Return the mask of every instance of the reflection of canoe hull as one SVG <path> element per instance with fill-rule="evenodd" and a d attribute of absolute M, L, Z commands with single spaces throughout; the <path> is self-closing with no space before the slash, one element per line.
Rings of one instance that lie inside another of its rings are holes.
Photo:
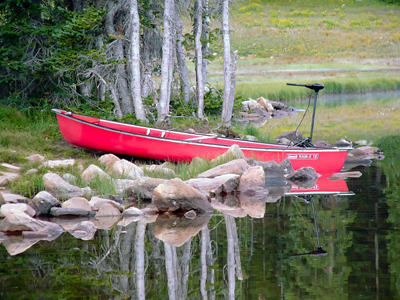
<path fill-rule="evenodd" d="M 349 192 L 347 184 L 344 179 L 330 180 L 327 176 L 323 176 L 318 178 L 315 184 L 311 187 L 304 188 L 294 185 L 292 185 L 290 192 L 286 193 L 286 195 L 353 195 L 353 193 Z"/>
<path fill-rule="evenodd" d="M 242 150 L 246 157 L 250 157 L 262 161 L 275 161 L 279 163 L 286 159 L 290 160 L 292 167 L 296 170 L 302 167 L 313 167 L 317 173 L 331 173 L 340 171 L 347 156 L 347 150 L 332 148 L 291 148 L 281 145 L 247 141 L 234 139 L 204 136 L 174 131 L 169 131 L 114 122 L 86 116 L 77 115 L 58 110 L 52 110 L 56 112 L 60 130 L 63 136 L 69 143 L 79 147 L 92 149 L 125 155 L 160 160 L 179 162 L 189 162 L 195 157 L 200 157 L 208 159 L 212 159 L 226 152 L 233 144 L 237 144 Z"/>

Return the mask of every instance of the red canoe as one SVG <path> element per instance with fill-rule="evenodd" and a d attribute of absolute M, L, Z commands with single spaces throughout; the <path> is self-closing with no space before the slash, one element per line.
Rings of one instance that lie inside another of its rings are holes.
<path fill-rule="evenodd" d="M 327 148 L 312 148 L 288 147 L 284 145 L 273 144 L 218 137 L 216 136 L 193 134 L 175 131 L 164 130 L 110 121 L 92 117 L 74 114 L 62 110 L 52 109 L 56 113 L 60 130 L 66 141 L 75 146 L 123 155 L 176 162 L 190 162 L 195 156 L 207 159 L 212 159 L 224 153 L 234 144 L 239 145 L 245 156 L 262 161 L 275 161 L 279 163 L 288 158 L 294 170 L 304 167 L 313 167 L 316 172 L 321 174 L 339 172 L 343 166 L 349 149 Z"/>

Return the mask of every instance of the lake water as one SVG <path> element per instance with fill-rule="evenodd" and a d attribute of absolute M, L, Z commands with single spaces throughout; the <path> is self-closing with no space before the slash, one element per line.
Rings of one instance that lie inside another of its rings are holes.
<path fill-rule="evenodd" d="M 326 182 L 318 181 L 312 188 L 315 192 L 313 196 L 301 197 L 293 195 L 300 190 L 294 188 L 291 195 L 286 195 L 271 203 L 262 203 L 252 217 L 233 217 L 235 210 L 224 214 L 216 210 L 214 216 L 192 220 L 171 217 L 134 222 L 126 226 L 117 225 L 107 230 L 98 230 L 92 240 L 81 240 L 66 232 L 53 241 L 39 241 L 18 255 L 10 255 L 7 247 L 15 237 L 11 237 L 0 246 L 0 299 L 341 299 L 400 299 L 400 135 L 381 138 L 376 142 L 386 156 L 384 160 L 372 162 L 370 166 L 359 166 L 352 169 L 362 172 L 362 177 L 336 181 L 331 187 L 326 188 Z M 333 187 L 343 195 L 323 194 Z M 171 237 L 171 228 L 175 228 L 179 234 Z M 178 247 L 170 245 L 171 241 L 184 244 Z"/>

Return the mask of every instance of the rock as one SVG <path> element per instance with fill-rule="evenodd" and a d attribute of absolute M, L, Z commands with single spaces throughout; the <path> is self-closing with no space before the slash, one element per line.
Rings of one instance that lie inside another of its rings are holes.
<path fill-rule="evenodd" d="M 86 198 L 80 197 L 74 197 L 70 199 L 61 204 L 63 208 L 75 208 L 82 209 L 88 211 L 92 211 L 91 205 L 90 205 L 88 200 Z"/>
<path fill-rule="evenodd" d="M 201 165 L 205 163 L 205 160 L 199 157 L 194 157 L 190 163 L 189 165 L 192 167 L 195 167 Z"/>
<path fill-rule="evenodd" d="M 34 154 L 32 155 L 31 155 L 27 157 L 26 158 L 31 161 L 40 163 L 45 161 L 45 157 L 41 156 L 43 155 L 38 154 Z"/>
<path fill-rule="evenodd" d="M 164 167 L 160 165 L 151 165 L 149 166 L 145 166 L 143 169 L 143 171 L 149 172 L 151 174 L 157 175 L 159 174 L 163 176 L 163 178 L 175 178 L 176 176 L 175 172 L 172 170 L 168 168 Z"/>
<path fill-rule="evenodd" d="M 266 111 L 264 107 L 259 103 L 255 100 L 251 99 L 250 100 L 242 102 L 242 110 L 246 112 L 249 111 L 254 112 L 259 115 L 261 115 Z"/>
<path fill-rule="evenodd" d="M 295 171 L 293 175 L 287 177 L 287 180 L 299 187 L 304 188 L 310 188 L 314 186 L 316 182 L 316 180 L 321 176 L 317 173 L 315 171 L 312 167 L 304 167 Z"/>
<path fill-rule="evenodd" d="M 5 232 L 18 232 L 33 231 L 35 237 L 48 237 L 61 234 L 63 230 L 59 225 L 49 222 L 38 220 L 31 217 L 25 213 L 17 210 L 11 210 L 3 220 L 0 226 L 0 231 Z"/>
<path fill-rule="evenodd" d="M 47 215 L 50 213 L 50 209 L 53 207 L 61 207 L 61 202 L 49 193 L 45 191 L 41 191 L 29 202 L 31 202 L 31 206 L 35 209 L 38 215 Z"/>
<path fill-rule="evenodd" d="M 17 173 L 9 172 L 2 172 L 2 175 L 0 177 L 0 186 L 5 186 L 9 184 L 11 182 L 15 180 L 21 176 Z"/>
<path fill-rule="evenodd" d="M 109 175 L 100 168 L 97 166 L 92 164 L 82 172 L 81 177 L 88 183 L 97 178 L 101 180 L 109 180 L 111 179 L 110 175 Z"/>
<path fill-rule="evenodd" d="M 121 211 L 115 206 L 109 203 L 106 203 L 100 207 L 96 214 L 96 218 L 103 217 L 117 217 L 121 216 Z"/>
<path fill-rule="evenodd" d="M 112 200 L 108 199 L 101 198 L 93 196 L 89 202 L 90 205 L 93 211 L 99 211 L 101 207 L 107 204 L 109 204 L 113 206 L 119 210 L 121 212 L 123 211 L 123 207 L 118 203 Z"/>
<path fill-rule="evenodd" d="M 67 216 L 72 216 L 85 217 L 94 216 L 95 214 L 90 211 L 88 211 L 84 209 L 79 208 L 57 207 L 52 207 L 50 210 L 49 214 L 54 217 Z"/>
<path fill-rule="evenodd" d="M 242 190 L 245 186 L 246 189 L 250 188 L 259 187 L 263 187 L 265 183 L 265 176 L 264 169 L 260 166 L 252 166 L 247 169 L 240 178 L 240 182 L 239 185 L 238 190 Z"/>
<path fill-rule="evenodd" d="M 74 226 L 68 230 L 69 233 L 75 237 L 84 240 L 92 240 L 97 230 L 96 227 L 93 222 L 89 221 L 82 221 Z"/>
<path fill-rule="evenodd" d="M 76 162 L 76 160 L 74 159 L 67 159 L 65 160 L 50 160 L 43 163 L 42 166 L 45 167 L 51 168 L 62 167 L 73 166 Z"/>
<path fill-rule="evenodd" d="M 256 100 L 261 106 L 262 106 L 269 112 L 273 112 L 275 110 L 273 106 L 269 101 L 262 97 L 261 97 Z"/>
<path fill-rule="evenodd" d="M 143 212 L 139 209 L 135 207 L 131 207 L 129 208 L 124 210 L 122 214 L 123 217 L 135 216 L 139 216 L 143 215 Z"/>
<path fill-rule="evenodd" d="M 0 191 L 0 208 L 3 204 L 7 203 L 6 202 L 4 198 L 2 193 Z"/>
<path fill-rule="evenodd" d="M 62 177 L 64 180 L 71 184 L 76 184 L 78 182 L 78 178 L 75 176 L 69 173 L 65 173 Z"/>
<path fill-rule="evenodd" d="M 152 202 L 157 208 L 160 212 L 164 212 L 185 211 L 194 210 L 199 213 L 212 213 L 213 209 L 206 196 L 202 194 L 197 190 L 190 186 L 186 184 L 179 178 L 175 178 L 167 181 L 159 185 L 154 189 Z"/>
<path fill-rule="evenodd" d="M 11 164 L 5 163 L 1 163 L 1 165 L 2 167 L 7 169 L 9 172 L 18 173 L 21 171 L 21 168 L 17 166 Z"/>
<path fill-rule="evenodd" d="M 194 188 L 198 190 L 205 195 L 211 196 L 218 195 L 224 193 L 229 194 L 235 192 L 239 184 L 240 176 L 235 174 L 227 174 L 219 176 L 212 178 L 195 178 L 185 181 L 185 183 Z"/>
<path fill-rule="evenodd" d="M 113 165 L 116 161 L 120 161 L 120 158 L 119 158 L 113 154 L 107 154 L 103 155 L 98 159 L 101 164 L 105 165 L 107 170 L 110 171 L 112 170 Z"/>
<path fill-rule="evenodd" d="M 317 147 L 328 148 L 333 146 L 332 143 L 326 141 L 318 140 L 314 142 L 313 143 L 315 147 Z"/>
<path fill-rule="evenodd" d="M 350 150 L 348 154 L 349 157 L 351 157 L 359 159 L 383 159 L 384 157 L 382 154 L 382 153 L 379 148 L 375 147 L 367 146 L 363 146 L 355 149 Z"/>
<path fill-rule="evenodd" d="M 245 159 L 236 159 L 224 164 L 218 166 L 204 172 L 198 175 L 197 174 L 197 178 L 212 178 L 223 175 L 228 174 L 232 174 L 241 175 L 247 170 L 249 166 L 246 161 Z"/>
<path fill-rule="evenodd" d="M 29 170 L 25 173 L 25 175 L 29 175 L 33 174 L 38 173 L 38 170 L 34 168 Z"/>
<path fill-rule="evenodd" d="M 7 216 L 8 213 L 13 210 L 17 210 L 23 212 L 32 217 L 35 216 L 36 212 L 33 208 L 28 205 L 24 203 L 11 203 L 9 204 L 5 204 L 1 206 L 0 211 L 0 216 L 3 217 Z"/>
<path fill-rule="evenodd" d="M 27 203 L 28 201 L 29 200 L 25 197 L 21 195 L 8 193 L 4 193 L 3 196 L 4 199 L 6 203 Z"/>
<path fill-rule="evenodd" d="M 74 197 L 80 197 L 84 195 L 84 192 L 79 187 L 72 185 L 71 184 L 67 182 L 58 175 L 54 173 L 46 173 L 43 177 L 44 187 L 45 185 L 46 190 L 54 196 L 59 199 L 66 199 Z"/>
<path fill-rule="evenodd" d="M 298 131 L 294 130 L 283 133 L 274 139 L 277 141 L 284 138 L 294 143 L 301 142 L 299 141 L 303 140 L 303 135 Z"/>
<path fill-rule="evenodd" d="M 137 180 L 127 179 L 117 179 L 113 181 L 114 183 L 115 190 L 118 195 L 125 195 L 128 188 L 134 185 Z"/>
<path fill-rule="evenodd" d="M 327 179 L 334 180 L 340 179 L 353 178 L 358 178 L 362 176 L 362 173 L 358 171 L 354 171 L 352 172 L 346 172 L 336 173 L 334 174 L 330 177 Z"/>
<path fill-rule="evenodd" d="M 238 145 L 234 144 L 223 154 L 211 160 L 212 164 L 214 162 L 221 162 L 228 161 L 234 159 L 244 159 L 245 157 L 244 153 L 242 151 Z"/>
<path fill-rule="evenodd" d="M 161 184 L 167 181 L 166 179 L 157 178 L 145 177 L 141 178 L 141 179 L 134 181 L 134 183 L 125 190 L 127 197 L 133 197 L 137 199 L 146 200 L 151 200 L 153 197 L 153 192 L 156 187 Z"/>
<path fill-rule="evenodd" d="M 126 160 L 122 159 L 123 160 L 116 161 L 113 165 L 113 171 L 116 175 L 125 177 L 129 179 L 138 179 L 144 176 L 144 174 L 143 170 L 138 167 L 134 164 Z"/>
<path fill-rule="evenodd" d="M 155 237 L 163 241 L 167 244 L 172 246 L 179 247 L 183 245 L 189 239 L 197 234 L 203 228 L 207 225 L 212 215 L 206 215 L 198 216 L 193 219 L 189 219 L 185 217 L 179 217 L 175 215 L 159 215 L 156 220 L 155 225 Z"/>
<path fill-rule="evenodd" d="M 334 147 L 341 148 L 349 148 L 353 147 L 353 142 L 350 141 L 343 138 L 341 138 L 341 139 L 333 144 Z"/>

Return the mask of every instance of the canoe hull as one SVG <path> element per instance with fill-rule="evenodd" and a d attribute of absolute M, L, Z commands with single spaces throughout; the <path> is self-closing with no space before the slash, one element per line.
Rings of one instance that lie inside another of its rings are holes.
<path fill-rule="evenodd" d="M 66 141 L 75 146 L 85 148 L 124 155 L 151 159 L 178 162 L 189 162 L 195 157 L 200 157 L 206 159 L 213 159 L 227 151 L 232 144 L 238 144 L 246 157 L 252 158 L 263 161 L 275 161 L 279 163 L 286 159 L 290 160 L 292 167 L 296 170 L 302 167 L 313 167 L 317 173 L 331 173 L 340 171 L 347 156 L 347 151 L 341 149 L 331 148 L 327 149 L 321 148 L 284 148 L 280 145 L 266 144 L 266 148 L 262 148 L 263 143 L 254 143 L 255 147 L 250 147 L 251 143 L 245 140 L 241 146 L 241 140 L 230 139 L 228 143 L 226 139 L 218 142 L 226 145 L 214 143 L 218 140 L 204 142 L 181 139 L 182 140 L 165 137 L 134 133 L 134 125 L 129 125 L 130 132 L 99 125 L 99 119 L 88 117 L 68 114 L 62 111 L 54 110 L 57 114 L 57 119 L 61 133 Z"/>

